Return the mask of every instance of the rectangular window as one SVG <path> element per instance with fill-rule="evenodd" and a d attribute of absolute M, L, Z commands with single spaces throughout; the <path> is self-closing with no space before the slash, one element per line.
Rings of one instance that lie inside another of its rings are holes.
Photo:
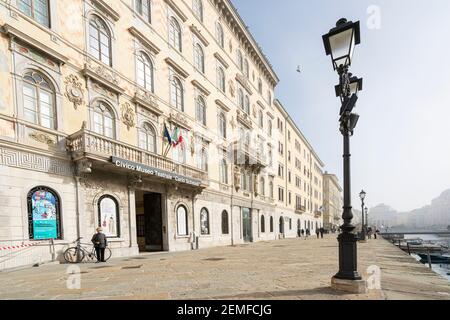
<path fill-rule="evenodd" d="M 23 13 L 33 19 L 40 24 L 50 28 L 49 9 L 49 0 L 18 0 L 18 9 Z"/>

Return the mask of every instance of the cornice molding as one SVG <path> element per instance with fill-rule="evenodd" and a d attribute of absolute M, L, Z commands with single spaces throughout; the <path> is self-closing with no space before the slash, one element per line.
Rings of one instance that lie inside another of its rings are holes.
<path fill-rule="evenodd" d="M 188 18 L 183 12 L 175 3 L 173 0 L 164 0 L 173 11 L 181 18 L 183 22 L 185 22 L 189 19 Z"/>
<path fill-rule="evenodd" d="M 190 29 L 197 37 L 202 43 L 205 47 L 209 46 L 209 43 L 207 39 L 201 34 L 201 30 L 197 28 L 193 23 L 190 27 Z"/>
<path fill-rule="evenodd" d="M 128 30 L 130 33 L 146 47 L 155 54 L 159 54 L 161 50 L 161 49 L 152 42 L 142 33 L 136 28 L 133 26 L 128 29 Z"/>
<path fill-rule="evenodd" d="M 229 65 L 221 55 L 217 52 L 215 54 L 214 52 L 214 56 L 227 70 L 229 67 Z"/>
<path fill-rule="evenodd" d="M 133 98 L 133 102 L 138 104 L 147 109 L 156 115 L 159 116 L 163 114 L 163 111 L 158 108 L 158 103 L 156 97 L 151 93 L 145 90 L 138 88 L 140 89 L 137 89 Z"/>
<path fill-rule="evenodd" d="M 196 80 L 192 80 L 191 83 L 205 95 L 208 96 L 212 93 L 211 92 L 199 82 Z"/>
<path fill-rule="evenodd" d="M 103 12 L 107 14 L 109 16 L 115 21 L 117 22 L 120 18 L 120 14 L 111 7 L 106 1 L 102 0 L 91 0 L 92 3 L 96 6 Z"/>
<path fill-rule="evenodd" d="M 223 103 L 220 99 L 216 99 L 215 102 L 222 110 L 228 113 L 231 109 L 232 108 L 230 108 Z"/>
<path fill-rule="evenodd" d="M 243 76 L 238 73 L 235 78 L 246 90 L 250 95 L 253 95 L 253 92 L 250 85 L 249 84 L 248 80 Z"/>
<path fill-rule="evenodd" d="M 34 38 L 22 32 L 8 24 L 4 24 L 2 28 L 2 32 L 9 36 L 13 40 L 16 38 L 22 42 L 36 49 L 52 58 L 58 62 L 63 65 L 67 63 L 69 59 L 55 50 L 38 41 Z"/>
<path fill-rule="evenodd" d="M 90 78 L 95 81 L 111 90 L 117 94 L 121 95 L 126 91 L 120 87 L 119 82 L 114 76 L 110 74 L 108 68 L 101 66 L 93 66 L 87 62 L 83 70 L 83 75 L 88 78 Z"/>
<path fill-rule="evenodd" d="M 259 99 L 257 102 L 257 103 L 264 111 L 266 107 L 265 106 Z"/>
<path fill-rule="evenodd" d="M 165 60 L 165 62 L 169 65 L 181 76 L 186 79 L 189 75 L 189 73 L 178 64 L 171 58 L 169 57 L 168 56 Z"/>

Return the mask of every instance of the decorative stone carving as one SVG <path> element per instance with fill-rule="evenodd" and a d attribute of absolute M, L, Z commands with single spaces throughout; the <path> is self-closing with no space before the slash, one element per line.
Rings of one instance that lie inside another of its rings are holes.
<path fill-rule="evenodd" d="M 83 86 L 78 77 L 74 75 L 70 75 L 65 78 L 66 91 L 65 95 L 74 106 L 74 109 L 77 110 L 78 106 L 82 105 L 84 101 L 84 91 L 82 87 Z"/>
<path fill-rule="evenodd" d="M 237 125 L 233 116 L 230 121 L 230 124 L 233 130 L 235 129 Z"/>
<path fill-rule="evenodd" d="M 158 107 L 158 103 L 156 98 L 154 94 L 148 91 L 144 90 L 140 88 L 137 88 L 135 94 L 134 98 L 134 102 L 135 102 L 149 109 L 153 112 L 161 116 L 162 112 Z"/>
<path fill-rule="evenodd" d="M 49 135 L 45 133 L 35 131 L 31 133 L 30 132 L 29 137 L 38 142 L 46 144 L 50 146 L 52 146 L 56 145 L 56 142 L 54 138 Z"/>
<path fill-rule="evenodd" d="M 257 118 L 257 110 L 255 105 L 252 106 L 253 117 L 256 118 Z"/>
<path fill-rule="evenodd" d="M 231 40 L 229 40 L 229 50 L 231 54 L 233 50 L 233 44 Z"/>
<path fill-rule="evenodd" d="M 69 161 L 66 161 L 52 158 L 52 157 L 40 155 L 29 152 L 13 150 L 8 148 L 0 147 L 0 165 L 37 171 L 42 172 L 55 174 L 65 176 L 73 176 L 73 170 L 71 165 Z"/>
<path fill-rule="evenodd" d="M 190 146 L 191 156 L 193 157 L 195 154 L 195 139 L 194 135 L 191 135 L 190 140 Z"/>
<path fill-rule="evenodd" d="M 169 121 L 178 125 L 182 126 L 186 128 L 189 128 L 188 119 L 181 114 L 179 113 L 171 113 L 169 119 Z"/>
<path fill-rule="evenodd" d="M 229 89 L 230 93 L 233 98 L 235 97 L 235 88 L 234 84 L 232 80 L 230 80 L 229 83 Z"/>
<path fill-rule="evenodd" d="M 254 175 L 254 192 L 255 196 L 258 196 L 259 194 L 259 185 L 258 176 L 256 175 Z"/>
<path fill-rule="evenodd" d="M 128 130 L 129 130 L 135 126 L 135 112 L 130 103 L 126 102 L 127 103 L 122 104 L 122 120 L 125 125 L 126 125 Z"/>
<path fill-rule="evenodd" d="M 239 192 L 241 181 L 241 175 L 240 168 L 237 166 L 235 166 L 234 169 L 234 186 L 237 192 L 238 190 Z"/>
<path fill-rule="evenodd" d="M 77 162 L 76 163 L 76 175 L 79 176 L 84 174 L 88 174 L 92 173 L 92 162 L 87 160 L 82 160 Z"/>
<path fill-rule="evenodd" d="M 94 65 L 93 61 L 89 59 L 89 61 L 86 65 L 86 69 L 93 72 L 98 76 L 106 80 L 107 81 L 112 83 L 116 85 L 119 85 L 119 81 L 116 75 L 104 66 L 102 65 Z"/>
<path fill-rule="evenodd" d="M 128 178 L 129 183 L 129 187 L 131 188 L 135 188 L 142 184 L 143 183 L 142 176 L 142 175 L 135 173 L 131 174 L 130 174 Z"/>

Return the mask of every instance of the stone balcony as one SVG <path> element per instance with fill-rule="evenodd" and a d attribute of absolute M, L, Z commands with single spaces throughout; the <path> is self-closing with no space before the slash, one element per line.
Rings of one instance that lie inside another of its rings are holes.
<path fill-rule="evenodd" d="M 115 168 L 118 160 L 121 164 L 121 168 L 127 168 L 145 176 L 147 174 L 152 174 L 158 177 L 162 177 L 180 182 L 187 181 L 186 183 L 202 187 L 208 186 L 208 173 L 185 164 L 180 164 L 169 159 L 122 142 L 108 138 L 85 129 L 81 130 L 67 138 L 68 149 L 72 155 L 72 159 L 77 162 L 81 162 L 85 160 L 96 162 L 108 162 L 114 165 L 113 160 L 116 159 Z"/>
<path fill-rule="evenodd" d="M 301 205 L 297 205 L 296 208 L 295 212 L 298 214 L 302 214 L 306 212 L 306 207 Z"/>

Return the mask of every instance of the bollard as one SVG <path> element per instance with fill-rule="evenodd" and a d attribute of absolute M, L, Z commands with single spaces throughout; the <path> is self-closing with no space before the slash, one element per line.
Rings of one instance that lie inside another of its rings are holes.
<path fill-rule="evenodd" d="M 409 242 L 407 242 L 407 246 L 408 254 L 411 255 L 410 246 Z"/>
<path fill-rule="evenodd" d="M 428 248 L 427 253 L 428 262 L 430 269 L 432 269 L 432 265 L 431 260 L 430 250 Z"/>

